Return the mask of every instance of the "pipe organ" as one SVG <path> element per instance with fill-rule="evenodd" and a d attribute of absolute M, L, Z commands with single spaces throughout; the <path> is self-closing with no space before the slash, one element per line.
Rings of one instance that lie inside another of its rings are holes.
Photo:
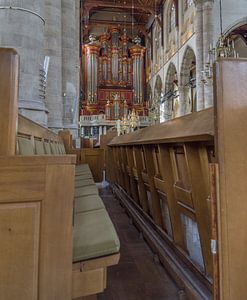
<path fill-rule="evenodd" d="M 140 45 L 141 41 L 141 40 L 138 36 L 135 40 L 136 45 L 130 48 L 130 52 L 132 57 L 133 63 L 133 92 L 134 90 L 133 100 L 134 104 L 140 105 L 142 103 L 143 99 L 143 78 L 144 60 L 145 48 L 144 48 Z"/>
<path fill-rule="evenodd" d="M 139 115 L 145 116 L 147 113 L 144 96 L 144 85 L 145 81 L 144 62 L 145 47 L 141 46 L 140 42 L 140 38 L 135 38 L 133 43 L 126 33 L 126 29 L 122 31 L 119 27 L 110 27 L 108 32 L 102 35 L 97 40 L 90 35 L 90 42 L 84 46 L 84 58 L 85 70 L 84 84 L 86 91 L 85 98 L 82 102 L 82 115 L 91 115 L 104 114 L 108 120 L 116 120 L 123 117 L 134 108 Z"/>

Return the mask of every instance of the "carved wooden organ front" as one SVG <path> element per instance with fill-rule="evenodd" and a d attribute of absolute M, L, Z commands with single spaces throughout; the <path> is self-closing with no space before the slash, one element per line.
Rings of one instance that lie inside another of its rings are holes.
<path fill-rule="evenodd" d="M 135 43 L 130 42 L 129 37 L 117 27 L 111 27 L 107 33 L 100 36 L 98 41 L 92 39 L 88 44 L 84 45 L 84 60 L 85 66 L 84 70 L 85 76 L 85 98 L 83 102 L 83 114 L 90 114 L 95 115 L 104 113 L 107 119 L 114 120 L 121 118 L 134 108 L 139 115 L 146 115 L 144 92 L 145 74 L 144 70 L 145 48 L 140 45 L 140 39 L 135 39 Z"/>

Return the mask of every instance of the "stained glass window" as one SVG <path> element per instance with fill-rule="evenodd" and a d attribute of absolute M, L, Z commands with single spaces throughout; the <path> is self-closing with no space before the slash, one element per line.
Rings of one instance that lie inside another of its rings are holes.
<path fill-rule="evenodd" d="M 175 28 L 176 24 L 176 7 L 174 2 L 173 2 L 170 9 L 170 25 L 169 23 L 170 27 L 169 30 L 170 32 Z"/>

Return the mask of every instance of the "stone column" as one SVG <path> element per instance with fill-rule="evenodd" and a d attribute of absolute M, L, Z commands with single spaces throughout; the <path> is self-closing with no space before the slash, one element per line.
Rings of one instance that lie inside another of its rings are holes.
<path fill-rule="evenodd" d="M 202 77 L 202 72 L 204 68 L 203 47 L 203 0 L 194 0 L 194 2 L 196 6 L 195 25 L 196 45 L 196 70 L 197 92 L 197 105 L 196 110 L 198 111 L 203 109 L 204 107 L 204 85 L 201 81 Z"/>
<path fill-rule="evenodd" d="M 44 55 L 43 51 L 44 45 L 44 29 L 45 25 L 44 14 L 44 0 L 32 0 L 18 1 L 0 0 L 0 43 L 1 47 L 15 48 L 20 56 L 20 67 L 19 90 L 19 109 L 20 113 L 33 120 L 41 124 L 46 125 L 47 123 L 47 111 L 44 102 L 44 96 L 40 90 L 40 70 L 44 60 Z"/>
<path fill-rule="evenodd" d="M 99 136 L 101 136 L 103 132 L 102 131 L 102 126 L 100 124 L 99 129 Z"/>
<path fill-rule="evenodd" d="M 99 138 L 98 137 L 99 144 L 100 144 L 102 133 L 102 126 L 99 126 L 99 136 L 98 134 Z"/>
<path fill-rule="evenodd" d="M 189 88 L 181 84 L 180 86 L 179 84 L 179 108 L 177 117 L 182 116 L 188 113 L 186 105 L 187 104 L 187 100 L 186 97 L 188 93 L 187 94 L 188 89 Z"/>
<path fill-rule="evenodd" d="M 80 51 L 81 47 L 80 42 L 80 34 L 81 30 L 80 25 L 81 27 L 80 20 L 80 0 L 75 0 L 75 32 L 76 36 L 75 38 L 76 42 L 75 49 L 76 69 L 75 72 L 77 73 L 76 76 L 76 81 L 75 85 L 77 90 L 77 95 L 78 101 L 76 109 L 77 109 L 76 113 L 75 114 L 75 123 L 78 124 L 80 112 L 80 76 L 81 72 L 80 68 L 81 64 Z"/>
<path fill-rule="evenodd" d="M 47 91 L 46 96 L 47 102 L 47 106 L 49 110 L 48 122 L 48 126 L 52 129 L 56 131 L 63 128 L 63 110 L 62 87 L 62 52 L 61 45 L 62 41 L 61 36 L 61 0 L 45 0 L 45 15 L 46 19 L 45 34 L 45 55 L 50 56 L 50 62 L 47 81 Z"/>
<path fill-rule="evenodd" d="M 78 116 L 79 98 L 78 89 L 79 65 L 78 61 L 79 55 L 79 34 L 77 28 L 79 26 L 80 22 L 78 14 L 78 8 L 76 4 L 80 1 L 62 0 L 62 88 L 64 113 L 63 116 L 63 126 L 69 129 L 74 132 L 73 136 L 78 135 Z"/>
<path fill-rule="evenodd" d="M 214 0 L 205 0 L 203 4 L 203 38 L 204 58 L 204 63 L 208 62 L 208 53 L 210 45 L 211 44 L 213 43 L 213 35 L 214 23 L 212 11 L 213 10 Z M 204 89 L 204 109 L 213 105 L 213 80 L 210 80 L 205 84 Z"/>
<path fill-rule="evenodd" d="M 103 130 L 103 134 L 106 135 L 107 133 L 107 126 L 104 126 Z"/>

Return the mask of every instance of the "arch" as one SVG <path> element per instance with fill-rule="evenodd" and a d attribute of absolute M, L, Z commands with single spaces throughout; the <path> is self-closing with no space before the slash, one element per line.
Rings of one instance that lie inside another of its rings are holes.
<path fill-rule="evenodd" d="M 163 34 L 164 42 L 165 47 L 167 52 L 169 52 L 171 47 L 171 40 L 173 44 L 174 43 L 176 38 L 176 29 L 178 26 L 178 0 L 171 0 L 165 2 L 163 13 L 164 17 L 164 23 L 163 21 L 164 30 Z M 171 16 L 172 18 L 172 23 L 171 20 Z"/>
<path fill-rule="evenodd" d="M 224 36 L 228 36 L 231 32 L 239 27 L 243 26 L 243 25 L 247 24 L 247 17 L 244 17 L 240 19 L 233 23 L 233 24 L 226 28 L 223 34 Z"/>
<path fill-rule="evenodd" d="M 156 71 L 158 71 L 161 65 L 161 39 L 162 39 L 161 35 L 162 33 L 160 25 L 156 22 L 155 26 L 154 35 L 154 45 L 155 67 Z"/>
<path fill-rule="evenodd" d="M 177 71 L 175 66 L 174 63 L 170 63 L 167 71 L 165 83 L 165 93 L 168 93 L 173 87 L 174 80 L 176 80 Z"/>
<path fill-rule="evenodd" d="M 196 105 L 196 57 L 194 51 L 191 47 L 187 46 L 186 50 L 185 50 L 181 66 L 180 79 L 180 98 L 181 104 L 180 111 L 180 115 L 183 115 L 195 111 Z"/>
<path fill-rule="evenodd" d="M 247 18 L 243 18 L 237 22 L 226 31 L 225 32 L 224 36 L 227 38 L 230 38 L 230 40 L 234 41 L 234 47 L 237 54 L 238 52 L 239 57 L 246 58 L 247 58 Z"/>
<path fill-rule="evenodd" d="M 165 83 L 165 92 L 162 98 L 161 105 L 161 111 L 163 115 L 163 116 L 160 117 L 165 121 L 166 121 L 176 116 L 176 109 L 175 105 L 176 105 L 179 99 L 178 85 L 177 74 L 177 70 L 174 64 L 170 62 L 170 64 L 167 71 Z"/>

